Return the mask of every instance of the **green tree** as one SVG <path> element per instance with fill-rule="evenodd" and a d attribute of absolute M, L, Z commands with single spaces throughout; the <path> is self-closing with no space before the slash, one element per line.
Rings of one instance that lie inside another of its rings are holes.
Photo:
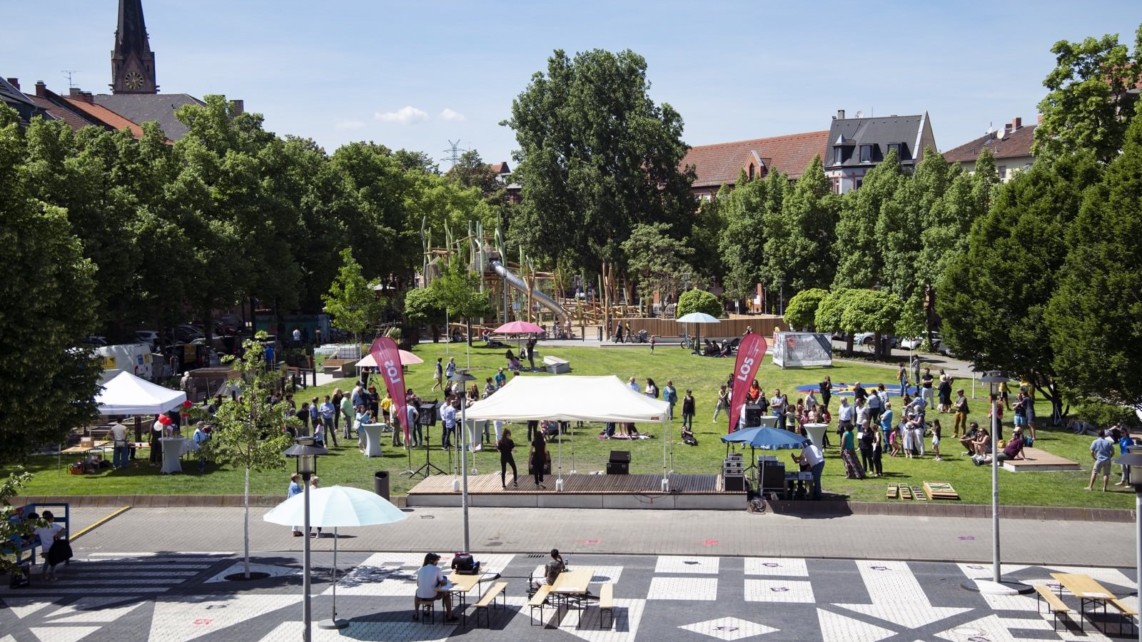
<path fill-rule="evenodd" d="M 853 344 L 852 332 L 846 331 L 843 317 L 848 298 L 853 295 L 854 290 L 846 288 L 841 288 L 830 291 L 817 305 L 815 316 L 815 325 L 818 332 L 834 333 L 841 332 L 846 333 L 846 351 L 851 352 Z"/>
<path fill-rule="evenodd" d="M 726 223 L 716 200 L 704 200 L 699 202 L 690 236 L 686 241 L 690 252 L 690 263 L 693 267 L 696 279 L 700 282 L 713 283 L 724 283 L 726 270 L 721 258 L 719 247 L 721 235 Z"/>
<path fill-rule="evenodd" d="M 243 345 L 243 355 L 236 359 L 228 356 L 227 361 L 241 374 L 237 382 L 239 391 L 236 399 L 222 404 L 210 421 L 213 425 L 211 438 L 204 444 L 203 455 L 207 460 L 244 469 L 243 507 L 244 573 L 249 578 L 249 495 L 251 471 L 282 470 L 287 462 L 283 452 L 293 443 L 287 428 L 295 431 L 301 428 L 300 422 L 288 412 L 285 406 L 270 404 L 279 374 L 268 368 L 262 343 L 268 336 L 261 331 L 254 339 L 246 340 Z"/>
<path fill-rule="evenodd" d="M 695 312 L 705 313 L 715 317 L 721 317 L 724 308 L 718 298 L 709 292 L 695 288 L 683 293 L 679 298 L 676 308 L 676 317 L 679 318 L 687 314 Z"/>
<path fill-rule="evenodd" d="M 876 166 L 865 175 L 861 188 L 846 194 L 843 199 L 837 228 L 835 252 L 838 262 L 833 288 L 873 288 L 884 284 L 884 242 L 878 235 L 878 225 L 883 207 L 890 200 L 905 181 L 896 152 L 892 150 L 881 164 Z"/>
<path fill-rule="evenodd" d="M 487 291 L 480 291 L 480 275 L 468 272 L 462 261 L 454 257 L 441 276 L 432 281 L 428 288 L 432 297 L 447 313 L 450 318 L 463 318 L 468 325 L 468 342 L 472 343 L 471 321 L 476 318 L 493 315 L 494 311 Z"/>
<path fill-rule="evenodd" d="M 1087 191 L 1079 215 L 1067 231 L 1068 250 L 1047 315 L 1054 352 L 1054 367 L 1070 388 L 1082 395 L 1134 406 L 1142 403 L 1142 318 L 1142 247 L 1138 241 L 1142 232 L 1142 116 L 1136 116 L 1127 134 L 1123 152 L 1109 165 L 1101 183 Z"/>
<path fill-rule="evenodd" d="M 523 200 L 511 223 L 511 231 L 528 254 L 553 265 L 561 255 L 569 259 L 572 267 L 601 272 L 604 282 L 604 305 L 610 302 L 616 282 L 626 268 L 620 244 L 629 237 L 632 227 L 640 223 L 667 223 L 680 238 L 688 237 L 695 207 L 690 191 L 693 173 L 681 173 L 677 167 L 688 149 L 681 139 L 683 123 L 679 114 L 667 104 L 657 105 L 650 99 L 645 59 L 630 50 L 616 53 L 600 50 L 579 53 L 572 59 L 559 49 L 549 59 L 546 73 L 536 73 L 527 88 L 512 102 L 511 118 L 503 122 L 514 130 L 520 148 L 515 154 L 518 165 L 512 177 L 521 183 Z"/>
<path fill-rule="evenodd" d="M 428 324 L 432 327 L 433 341 L 437 341 L 439 337 L 438 326 L 445 321 L 445 311 L 431 290 L 427 288 L 417 288 L 406 292 L 404 304 L 404 312 L 406 320 L 410 325 L 417 326 Z"/>
<path fill-rule="evenodd" d="M 43 445 L 63 443 L 70 429 L 91 420 L 97 413 L 95 403 L 99 365 L 86 350 L 77 348 L 78 341 L 95 328 L 94 265 L 83 256 L 81 242 L 73 234 L 65 211 L 31 197 L 29 186 L 30 174 L 25 162 L 25 142 L 14 111 L 0 106 L 0 185 L 4 185 L 4 197 L 0 199 L 0 241 L 6 249 L 5 260 L 0 263 L 0 295 L 7 303 L 0 317 L 0 363 L 4 363 L 0 384 L 0 462 L 21 461 Z"/>
<path fill-rule="evenodd" d="M 769 184 L 761 179 L 745 180 L 743 176 L 734 188 L 722 187 L 715 202 L 720 216 L 726 223 L 719 241 L 719 250 L 726 272 L 724 283 L 727 295 L 739 300 L 751 295 L 756 284 L 762 280 L 762 268 L 764 260 L 764 245 L 767 237 L 764 222 Z"/>
<path fill-rule="evenodd" d="M 475 187 L 484 198 L 502 199 L 504 191 L 492 166 L 484 161 L 476 150 L 468 150 L 461 154 L 457 162 L 445 175 L 447 179 L 456 183 L 466 189 Z"/>
<path fill-rule="evenodd" d="M 860 289 L 850 291 L 845 299 L 845 306 L 841 316 L 841 329 L 850 335 L 860 332 L 874 332 L 875 353 L 879 356 L 885 356 L 889 350 L 885 338 L 895 331 L 904 309 L 904 302 L 900 297 L 889 291 Z"/>
<path fill-rule="evenodd" d="M 787 325 L 793 328 L 813 331 L 816 326 L 816 316 L 818 308 L 823 300 L 829 296 L 829 292 L 819 288 L 809 288 L 801 291 L 791 298 L 785 310 L 784 319 Z"/>
<path fill-rule="evenodd" d="M 1077 149 L 1092 150 L 1101 162 L 1109 162 L 1118 154 L 1136 108 L 1134 91 L 1142 68 L 1142 25 L 1135 33 L 1134 52 L 1118 42 L 1118 35 L 1105 35 L 1100 38 L 1089 37 L 1078 43 L 1061 40 L 1050 49 L 1056 57 L 1056 65 L 1043 82 L 1048 91 L 1038 107 L 1042 120 L 1036 129 L 1032 151 L 1036 157 L 1052 159 L 1067 155 Z"/>
<path fill-rule="evenodd" d="M 812 288 L 828 288 L 833 281 L 836 269 L 835 249 L 839 210 L 839 199 L 832 191 L 818 155 L 788 195 L 783 198 L 779 209 L 767 217 L 767 235 L 765 246 L 766 273 L 769 281 L 775 284 L 786 284 L 793 293 Z"/>
<path fill-rule="evenodd" d="M 344 248 L 340 253 L 342 265 L 327 294 L 323 296 L 324 311 L 332 316 L 332 321 L 335 326 L 353 334 L 355 341 L 360 342 L 362 333 L 378 321 L 382 305 L 362 273 L 360 264 L 354 259 L 352 252 L 349 248 Z"/>
<path fill-rule="evenodd" d="M 628 258 L 629 271 L 636 277 L 640 296 L 645 303 L 656 290 L 663 295 L 675 295 L 678 290 L 694 280 L 694 274 L 687 261 L 692 255 L 692 251 L 685 242 L 671 237 L 670 226 L 664 223 L 635 225 L 632 231 L 630 237 L 622 243 L 622 249 Z"/>
<path fill-rule="evenodd" d="M 1053 405 L 1055 421 L 1062 419 L 1062 399 L 1054 366 L 1054 354 L 1044 313 L 1058 282 L 1058 273 L 1067 254 L 1066 229 L 1077 215 L 1083 190 L 1099 179 L 1099 167 L 1090 154 L 1077 153 L 1051 164 L 1036 164 L 1028 171 L 1022 172 L 999 189 L 988 213 L 972 225 L 966 252 L 952 260 L 938 283 L 937 311 L 942 319 L 942 335 L 956 351 L 956 355 L 974 363 L 978 369 L 995 370 L 1026 376 Z"/>

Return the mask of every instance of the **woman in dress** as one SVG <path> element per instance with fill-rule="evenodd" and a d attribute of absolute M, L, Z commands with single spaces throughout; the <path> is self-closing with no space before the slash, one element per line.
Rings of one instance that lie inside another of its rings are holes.
<path fill-rule="evenodd" d="M 857 456 L 856 447 L 856 437 L 851 423 L 846 426 L 845 432 L 842 437 L 842 458 L 845 470 L 846 478 L 853 479 L 864 479 L 865 473 Z"/>
<path fill-rule="evenodd" d="M 511 433 L 510 429 L 504 429 L 502 438 L 497 442 L 497 449 L 500 454 L 502 488 L 506 489 L 506 471 L 509 465 L 513 473 L 513 487 L 518 487 L 517 478 L 517 469 L 512 451 L 516 447 L 511 437 Z"/>

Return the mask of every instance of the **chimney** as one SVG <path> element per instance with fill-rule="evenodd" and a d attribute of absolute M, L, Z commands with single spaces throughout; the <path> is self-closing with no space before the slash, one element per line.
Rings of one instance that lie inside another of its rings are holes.
<path fill-rule="evenodd" d="M 42 98 L 46 98 L 47 91 L 46 84 L 42 81 L 37 81 L 35 85 L 35 96 Z"/>
<path fill-rule="evenodd" d="M 231 117 L 240 115 L 244 113 L 244 100 L 229 100 L 230 113 Z"/>
<path fill-rule="evenodd" d="M 837 119 L 845 119 L 845 110 L 841 109 L 838 109 L 837 114 Z"/>
<path fill-rule="evenodd" d="M 90 104 L 93 104 L 93 97 L 91 92 L 86 92 L 77 87 L 69 87 L 69 98 Z"/>
<path fill-rule="evenodd" d="M 1013 129 L 1016 130 L 1020 130 L 1023 126 L 1021 117 L 1016 117 L 1014 120 L 1014 125 Z"/>
<path fill-rule="evenodd" d="M 12 85 L 12 86 L 18 90 L 21 90 L 18 78 L 6 78 L 7 82 Z"/>

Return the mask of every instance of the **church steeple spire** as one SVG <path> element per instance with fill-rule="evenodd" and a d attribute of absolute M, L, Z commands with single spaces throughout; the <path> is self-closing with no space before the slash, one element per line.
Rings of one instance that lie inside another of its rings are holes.
<path fill-rule="evenodd" d="M 154 55 L 150 48 L 142 8 L 142 0 L 119 0 L 118 24 L 115 36 L 115 46 L 111 53 L 112 71 L 112 82 L 110 86 L 113 94 L 156 94 L 158 89 L 156 79 Z"/>

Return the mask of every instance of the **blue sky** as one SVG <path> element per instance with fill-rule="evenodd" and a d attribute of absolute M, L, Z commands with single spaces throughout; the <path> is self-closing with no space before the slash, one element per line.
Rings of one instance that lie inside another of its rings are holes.
<path fill-rule="evenodd" d="M 349 141 L 364 140 L 423 152 L 443 160 L 451 139 L 462 149 L 476 149 L 487 162 L 506 160 L 516 146 L 513 131 L 497 124 L 509 116 L 511 103 L 555 50 L 632 49 L 646 58 L 653 100 L 670 103 L 685 119 L 684 141 L 696 145 L 825 129 L 837 109 L 873 115 L 930 113 L 938 146 L 946 151 L 1018 116 L 1032 124 L 1043 92 L 1042 80 L 1055 63 L 1049 50 L 1053 42 L 1116 33 L 1130 45 L 1142 18 L 1142 4 L 1135 0 L 954 2 L 708 1 L 703 2 L 599 0 L 506 2 L 339 0 L 142 0 L 162 92 L 244 98 L 247 110 L 264 114 L 267 130 L 315 139 L 329 151 Z M 0 46 L 0 75 L 19 78 L 26 92 L 39 80 L 63 94 L 69 85 L 63 70 L 73 70 L 73 83 L 87 91 L 107 93 L 118 0 L 53 0 L 19 13 L 18 23 L 8 22 Z"/>

